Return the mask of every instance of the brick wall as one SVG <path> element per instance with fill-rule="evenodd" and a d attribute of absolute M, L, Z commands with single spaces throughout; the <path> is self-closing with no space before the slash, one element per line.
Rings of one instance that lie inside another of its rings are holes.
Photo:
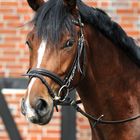
<path fill-rule="evenodd" d="M 18 77 L 23 73 L 24 73 L 28 66 L 28 50 L 25 46 L 26 33 L 27 34 L 29 30 L 29 27 L 26 26 L 22 27 L 22 25 L 29 21 L 31 18 L 33 14 L 33 13 L 29 7 L 27 5 L 26 0 L 0 0 L 0 76 L 9 77 L 9 76 L 16 77 L 14 76 Z"/>
<path fill-rule="evenodd" d="M 30 29 L 26 26 L 23 27 L 22 25 L 29 21 L 32 18 L 33 14 L 32 10 L 28 6 L 25 0 L 0 0 L 0 77 L 18 77 L 26 71 L 28 66 L 28 48 L 25 47 L 25 43 L 26 35 Z M 87 4 L 104 9 L 112 18 L 114 20 L 118 22 L 126 31 L 129 35 L 140 41 L 140 0 L 121 0 L 123 1 L 117 0 L 84 0 Z M 28 123 L 23 116 L 20 115 L 19 102 L 18 102 L 21 98 L 21 93 L 10 93 L 6 94 L 6 98 L 9 104 L 8 104 L 17 123 L 22 136 L 26 140 L 43 140 L 43 138 L 49 137 L 48 140 L 56 140 L 60 139 L 60 115 L 56 112 L 53 119 L 50 124 L 50 125 L 42 127 L 33 125 Z M 89 139 L 90 135 L 90 131 L 89 126 L 86 119 L 79 114 L 78 113 L 77 122 L 77 138 L 80 140 L 85 140 Z M 7 134 L 1 120 L 0 121 L 0 140 L 10 140 L 7 138 Z"/>

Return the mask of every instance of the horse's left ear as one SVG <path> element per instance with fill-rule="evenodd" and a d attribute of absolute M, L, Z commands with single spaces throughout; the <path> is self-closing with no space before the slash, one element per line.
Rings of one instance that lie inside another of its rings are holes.
<path fill-rule="evenodd" d="M 76 9 L 76 0 L 64 0 L 65 5 L 69 7 L 71 11 L 72 10 Z"/>
<path fill-rule="evenodd" d="M 39 7 L 43 5 L 45 2 L 44 0 L 27 0 L 28 3 L 31 8 L 35 11 L 37 11 Z"/>

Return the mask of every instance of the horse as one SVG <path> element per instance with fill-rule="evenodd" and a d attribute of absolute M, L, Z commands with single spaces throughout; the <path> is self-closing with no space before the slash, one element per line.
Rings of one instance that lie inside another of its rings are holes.
<path fill-rule="evenodd" d="M 101 9 L 90 7 L 80 0 L 49 0 L 46 2 L 43 0 L 27 0 L 30 7 L 35 11 L 35 15 L 32 21 L 33 29 L 28 33 L 26 43 L 30 51 L 30 58 L 29 69 L 25 75 L 25 76 L 29 76 L 29 84 L 25 96 L 22 101 L 21 110 L 22 112 L 30 122 L 40 125 L 44 125 L 49 123 L 52 117 L 54 108 L 58 109 L 58 105 L 70 105 L 89 119 L 92 135 L 92 140 L 140 140 L 140 134 L 139 132 L 140 124 L 140 49 L 137 43 L 135 43 L 134 39 L 126 34 L 119 24 L 114 21 Z M 73 89 L 76 89 L 80 97 L 86 112 L 81 110 L 77 102 L 67 98 Z"/>

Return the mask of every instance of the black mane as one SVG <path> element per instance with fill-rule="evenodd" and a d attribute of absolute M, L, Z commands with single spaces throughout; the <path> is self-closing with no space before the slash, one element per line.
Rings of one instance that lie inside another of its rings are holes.
<path fill-rule="evenodd" d="M 98 30 L 105 36 L 113 42 L 116 46 L 121 48 L 139 67 L 140 65 L 140 47 L 135 44 L 134 40 L 125 33 L 125 32 L 116 22 L 112 21 L 110 17 L 103 11 L 99 9 L 87 6 L 81 0 L 77 0 L 77 6 L 81 16 L 84 23 L 88 23 L 89 24 Z M 74 30 L 72 21 L 72 17 L 69 11 L 68 7 L 65 6 L 63 0 L 49 0 L 41 7 L 40 7 L 35 16 L 33 20 L 37 30 L 38 35 L 43 38 L 46 39 L 49 35 L 49 39 L 51 39 L 54 43 L 58 41 L 60 39 L 61 33 L 62 33 L 67 30 L 73 35 L 74 34 Z"/>

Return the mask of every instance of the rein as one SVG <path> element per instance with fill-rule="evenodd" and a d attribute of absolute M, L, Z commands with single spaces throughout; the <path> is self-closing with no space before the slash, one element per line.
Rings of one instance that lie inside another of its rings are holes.
<path fill-rule="evenodd" d="M 80 27 L 80 37 L 78 43 L 77 53 L 74 59 L 72 66 L 70 70 L 64 79 L 61 79 L 59 76 L 52 72 L 44 69 L 38 68 L 34 69 L 30 69 L 24 76 L 29 76 L 30 79 L 34 77 L 40 79 L 41 81 L 45 86 L 48 90 L 48 92 L 51 97 L 53 101 L 57 111 L 58 111 L 58 105 L 65 106 L 72 106 L 75 110 L 94 122 L 93 127 L 96 127 L 97 124 L 117 124 L 126 123 L 137 119 L 140 118 L 140 114 L 136 116 L 126 119 L 110 121 L 106 120 L 103 120 L 104 115 L 102 115 L 99 117 L 98 118 L 94 116 L 87 113 L 80 108 L 78 104 L 82 103 L 81 100 L 76 101 L 69 98 L 68 96 L 73 89 L 74 89 L 71 85 L 72 82 L 76 72 L 76 70 L 79 70 L 83 77 L 85 74 L 85 59 L 86 55 L 84 43 L 85 43 L 84 35 L 83 30 L 84 25 L 81 21 L 80 15 L 78 19 L 79 20 L 72 20 L 72 21 L 75 25 Z M 47 77 L 51 79 L 55 82 L 60 86 L 58 93 L 54 92 L 44 77 Z M 80 57 L 83 56 L 83 66 L 81 70 L 80 60 Z M 62 97 L 63 96 L 65 97 Z"/>
<path fill-rule="evenodd" d="M 84 116 L 90 120 L 94 122 L 93 125 L 94 129 L 97 125 L 98 124 L 109 124 L 107 125 L 119 124 L 126 123 L 140 118 L 140 114 L 136 116 L 134 116 L 130 118 L 120 120 L 108 121 L 110 120 L 105 120 L 101 119 L 105 116 L 103 115 L 99 116 L 98 118 L 85 112 L 84 110 L 80 108 L 78 104 L 82 103 L 81 100 L 76 100 L 78 101 L 72 100 L 69 99 L 69 101 L 65 102 L 65 105 L 64 103 L 59 105 L 68 106 L 72 106 L 76 111 L 80 113 Z"/>

